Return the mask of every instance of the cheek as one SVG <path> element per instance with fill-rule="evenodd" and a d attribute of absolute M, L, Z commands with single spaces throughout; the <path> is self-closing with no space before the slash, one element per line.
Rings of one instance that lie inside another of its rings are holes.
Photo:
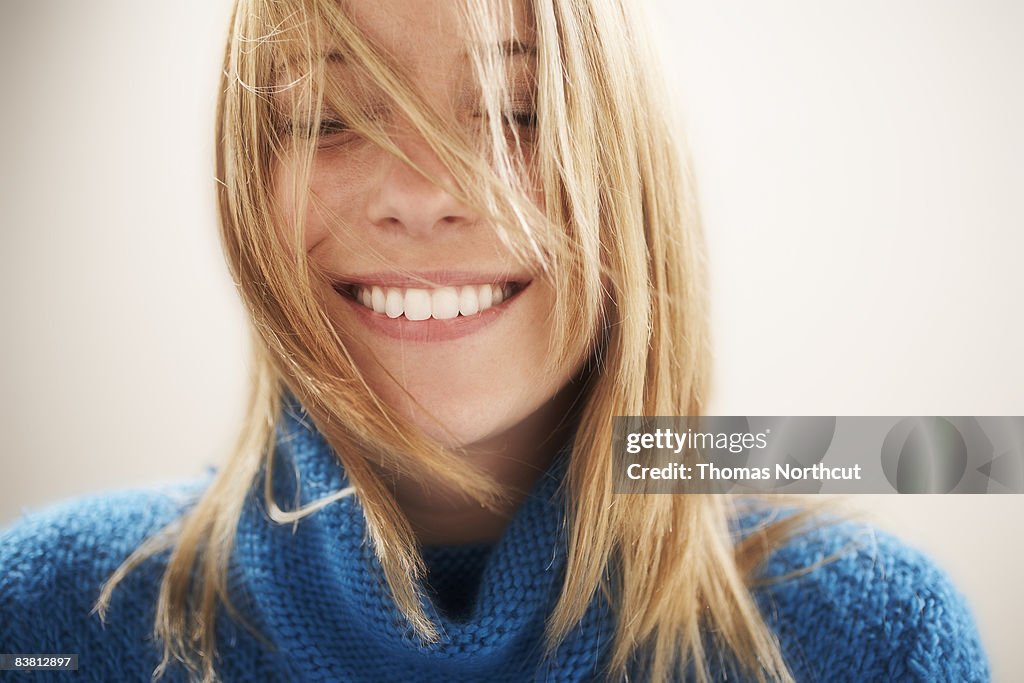
<path fill-rule="evenodd" d="M 316 239 L 315 234 L 320 228 L 308 206 L 302 212 L 303 192 L 308 195 L 308 191 L 297 189 L 298 178 L 292 167 L 285 164 L 279 164 L 273 175 L 273 190 L 272 195 L 273 205 L 274 228 L 279 244 L 289 259 L 294 259 L 296 253 L 308 253 L 310 244 Z"/>
<path fill-rule="evenodd" d="M 372 178 L 352 164 L 339 164 L 330 151 L 320 152 L 309 174 L 304 187 L 300 185 L 302 181 L 294 166 L 284 163 L 278 165 L 273 174 L 274 190 L 272 194 L 274 203 L 275 226 L 280 242 L 294 256 L 295 245 L 300 244 L 303 251 L 316 261 L 318 249 L 333 237 L 339 237 L 339 230 L 354 223 L 357 213 L 363 205 Z"/>

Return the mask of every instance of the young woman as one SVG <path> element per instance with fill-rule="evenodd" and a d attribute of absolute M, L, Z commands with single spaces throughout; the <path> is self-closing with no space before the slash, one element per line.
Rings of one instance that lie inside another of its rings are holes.
<path fill-rule="evenodd" d="M 218 119 L 218 187 L 224 252 L 252 321 L 255 358 L 248 417 L 233 455 L 217 473 L 192 487 L 95 498 L 26 518 L 4 536 L 0 557 L 0 651 L 78 653 L 79 674 L 90 680 L 194 679 L 253 681 L 800 680 L 985 680 L 987 665 L 963 599 L 928 561 L 882 534 L 762 508 L 739 514 L 724 495 L 617 495 L 612 492 L 611 425 L 615 415 L 701 415 L 707 397 L 709 363 L 702 237 L 685 166 L 629 0 L 276 0 L 237 0 L 227 49 Z"/>

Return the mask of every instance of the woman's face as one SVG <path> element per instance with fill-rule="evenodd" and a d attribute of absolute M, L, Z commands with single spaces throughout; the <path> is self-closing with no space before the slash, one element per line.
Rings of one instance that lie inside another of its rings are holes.
<path fill-rule="evenodd" d="M 565 407 L 553 399 L 581 364 L 546 373 L 555 291 L 507 253 L 490 223 L 394 156 L 349 131 L 333 130 L 330 124 L 324 129 L 312 171 L 303 245 L 309 258 L 333 277 L 319 292 L 332 322 L 354 341 L 348 350 L 373 390 L 389 405 L 431 435 L 450 446 L 467 446 L 503 439 L 514 427 L 544 430 Z M 429 103 L 453 119 L 475 125 L 476 105 L 469 88 L 473 75 L 458 29 L 458 17 L 449 0 L 348 0 L 348 13 L 365 34 L 407 68 Z M 407 122 L 387 111 L 386 98 L 370 90 L 367 104 L 385 120 L 396 144 L 417 166 L 450 183 L 451 176 L 423 138 Z M 513 103 L 530 102 L 533 51 L 524 48 L 509 59 Z M 284 216 L 291 215 L 293 170 L 282 163 L 275 177 L 277 200 Z M 521 6 L 518 18 L 503 37 L 530 46 L 534 43 Z M 326 65 L 341 83 L 353 78 L 341 60 Z M 530 110 L 511 112 L 517 119 L 529 121 Z M 520 129 L 520 136 L 529 146 L 532 131 Z M 431 284 L 409 279 L 409 273 Z"/>

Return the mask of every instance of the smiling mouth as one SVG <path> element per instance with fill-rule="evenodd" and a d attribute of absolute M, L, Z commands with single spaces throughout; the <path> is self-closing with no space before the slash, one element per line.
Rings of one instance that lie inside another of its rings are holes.
<path fill-rule="evenodd" d="M 476 316 L 513 298 L 523 291 L 530 283 L 509 281 L 495 284 L 486 283 L 430 288 L 396 287 L 354 283 L 337 283 L 334 288 L 339 294 L 372 311 L 392 319 L 402 318 L 410 321 L 447 320 Z"/>

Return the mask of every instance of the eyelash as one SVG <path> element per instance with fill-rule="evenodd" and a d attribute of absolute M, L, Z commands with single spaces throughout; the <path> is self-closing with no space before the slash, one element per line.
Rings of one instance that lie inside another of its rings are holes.
<path fill-rule="evenodd" d="M 349 131 L 350 129 L 347 123 L 339 119 L 333 119 L 324 117 L 320 119 L 319 135 L 322 136 Z"/>
<path fill-rule="evenodd" d="M 346 123 L 338 119 L 322 118 L 319 123 L 319 127 L 315 132 L 312 123 L 304 123 L 286 122 L 282 123 L 279 129 L 283 135 L 299 138 L 308 139 L 314 137 L 314 133 L 319 137 L 325 137 L 334 134 L 343 133 L 350 130 Z"/>
<path fill-rule="evenodd" d="M 528 128 L 535 128 L 537 125 L 537 113 L 532 110 L 527 111 L 517 111 L 506 113 L 504 116 L 506 123 L 513 124 L 519 127 Z"/>

